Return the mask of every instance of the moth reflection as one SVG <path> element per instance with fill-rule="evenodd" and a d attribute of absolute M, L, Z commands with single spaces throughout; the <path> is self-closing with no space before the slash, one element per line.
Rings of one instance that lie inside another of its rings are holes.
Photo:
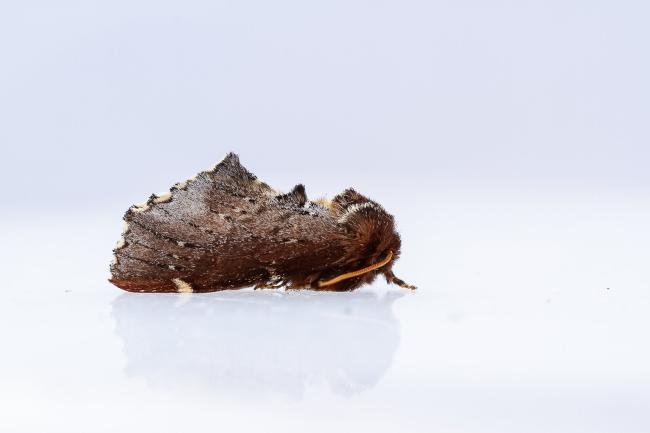
<path fill-rule="evenodd" d="M 112 311 L 116 324 L 116 333 L 123 341 L 127 361 L 126 370 L 127 376 L 143 378 L 153 386 L 168 388 L 204 388 L 231 393 L 248 394 L 280 393 L 299 399 L 310 386 L 326 386 L 336 394 L 349 396 L 370 388 L 377 384 L 390 366 L 400 338 L 400 326 L 392 311 L 392 303 L 403 294 L 390 292 L 380 297 L 371 292 L 336 293 L 249 291 L 229 291 L 206 294 L 178 295 L 146 295 L 125 293 L 113 302 Z"/>

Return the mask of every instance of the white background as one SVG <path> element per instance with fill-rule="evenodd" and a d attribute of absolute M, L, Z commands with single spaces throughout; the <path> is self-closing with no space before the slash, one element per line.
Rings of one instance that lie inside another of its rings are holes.
<path fill-rule="evenodd" d="M 26 1 L 0 4 L 1 275 L 0 330 L 0 432 L 230 431 L 587 432 L 650 432 L 650 317 L 650 199 L 650 99 L 649 8 L 645 2 L 412 2 L 268 2 Z M 381 281 L 352 294 L 331 294 L 240 291 L 186 296 L 152 296 L 123 293 L 108 283 L 108 266 L 126 208 L 219 161 L 231 149 L 248 169 L 273 186 L 285 190 L 302 181 L 310 197 L 332 196 L 350 185 L 381 203 L 396 217 L 404 243 L 396 274 L 420 287 L 415 293 L 389 288 Z"/>

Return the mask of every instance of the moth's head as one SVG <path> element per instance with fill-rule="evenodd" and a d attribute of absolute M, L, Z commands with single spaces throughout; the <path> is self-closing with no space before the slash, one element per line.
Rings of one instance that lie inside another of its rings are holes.
<path fill-rule="evenodd" d="M 337 282 L 333 290 L 350 290 L 372 281 L 378 274 L 384 274 L 387 279 L 392 275 L 391 267 L 400 254 L 401 246 L 400 237 L 396 230 L 394 219 L 382 206 L 351 189 L 347 189 L 332 200 L 332 209 L 337 219 L 337 223 L 347 231 L 349 240 L 346 248 L 348 252 L 343 265 L 345 269 L 336 270 L 341 274 L 352 273 L 356 271 L 381 265 L 362 274 Z"/>

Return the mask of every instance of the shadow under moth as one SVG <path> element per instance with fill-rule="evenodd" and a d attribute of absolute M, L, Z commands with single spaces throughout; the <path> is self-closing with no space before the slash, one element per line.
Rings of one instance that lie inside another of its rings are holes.
<path fill-rule="evenodd" d="M 114 250 L 110 282 L 122 289 L 135 292 L 203 292 L 250 287 L 350 291 L 373 281 L 378 274 L 383 274 L 387 281 L 406 288 L 415 288 L 395 276 L 391 269 L 400 254 L 401 240 L 395 229 L 394 218 L 377 203 L 349 188 L 330 200 L 308 201 L 303 184 L 298 184 L 288 193 L 282 194 L 258 179 L 240 164 L 238 156 L 230 153 L 210 171 L 201 172 L 186 181 L 175 184 L 167 193 L 151 196 L 146 203 L 132 206 L 124 215 L 125 227 L 121 238 Z"/>

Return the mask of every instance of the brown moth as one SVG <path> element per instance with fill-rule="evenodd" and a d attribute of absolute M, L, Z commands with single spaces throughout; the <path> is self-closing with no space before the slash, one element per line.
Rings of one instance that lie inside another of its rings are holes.
<path fill-rule="evenodd" d="M 296 185 L 290 193 L 282 194 L 258 179 L 241 165 L 237 155 L 230 153 L 216 166 L 172 187 L 168 193 L 151 196 L 146 203 L 132 206 L 124 215 L 125 227 L 122 238 L 115 247 L 110 282 L 124 290 L 138 292 L 203 292 L 250 287 L 349 291 L 371 282 L 379 274 L 383 274 L 388 282 L 407 288 L 415 288 L 395 276 L 391 268 L 400 254 L 400 235 L 395 231 L 394 218 L 377 203 L 349 188 L 330 200 L 309 201 L 302 184 Z"/>

